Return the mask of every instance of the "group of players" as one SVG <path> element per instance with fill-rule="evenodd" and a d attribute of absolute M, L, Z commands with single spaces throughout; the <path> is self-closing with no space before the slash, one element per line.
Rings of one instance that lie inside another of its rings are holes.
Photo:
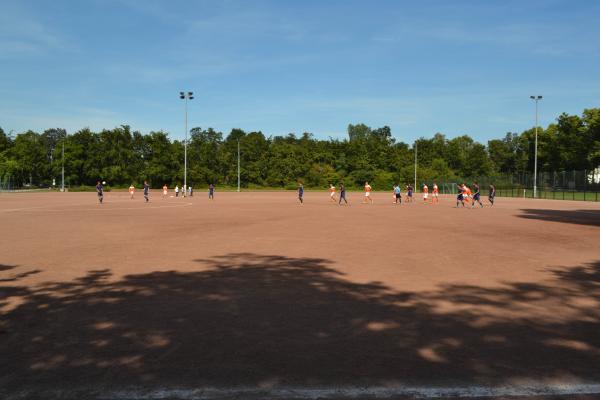
<path fill-rule="evenodd" d="M 189 196 L 193 196 L 193 189 L 190 185 L 187 191 L 182 184 L 181 190 L 177 184 L 174 190 L 175 197 L 179 197 L 180 192 L 182 198 L 186 196 L 186 191 Z M 102 204 L 104 197 L 104 186 L 106 183 L 105 181 L 101 182 L 97 180 L 96 190 L 99 203 Z M 150 191 L 150 187 L 147 181 L 144 181 L 143 190 L 144 198 L 146 203 L 149 202 Z M 211 183 L 209 186 L 209 199 L 214 199 L 215 186 Z M 135 195 L 135 187 L 132 183 L 128 190 L 131 199 L 133 200 Z M 162 197 L 165 198 L 168 196 L 168 188 L 165 183 L 162 188 Z"/>
<path fill-rule="evenodd" d="M 458 208 L 460 203 L 465 208 L 465 202 L 471 202 L 471 208 L 475 207 L 476 201 L 483 209 L 483 203 L 481 202 L 480 185 L 476 182 L 473 183 L 474 192 L 464 183 L 458 186 L 457 202 L 456 207 Z M 424 182 L 422 187 L 423 203 L 426 204 L 430 201 L 432 204 L 439 203 L 439 191 L 437 183 L 434 181 L 431 200 L 429 200 L 429 188 Z M 347 206 L 346 189 L 343 183 L 340 186 L 340 194 L 339 201 L 336 197 L 336 186 L 331 183 L 329 188 L 330 196 L 330 201 L 342 206 L 342 199 Z M 365 182 L 364 189 L 364 197 L 363 204 L 374 204 L 371 195 L 372 188 L 369 182 Z M 400 185 L 393 185 L 393 204 L 402 204 L 402 198 Z M 406 203 L 413 202 L 413 197 L 414 189 L 411 184 L 406 184 Z M 496 191 L 494 184 L 490 184 L 488 199 L 493 207 Z M 298 200 L 303 203 L 304 188 L 301 182 L 298 185 Z"/>
<path fill-rule="evenodd" d="M 479 184 L 476 182 L 473 183 L 474 192 L 464 183 L 458 186 L 458 192 L 456 205 L 457 209 L 461 203 L 464 208 L 466 202 L 471 202 L 471 208 L 475 207 L 476 202 L 483 208 Z M 433 182 L 431 201 L 429 198 L 429 188 L 424 182 L 422 186 L 423 203 L 426 204 L 430 201 L 432 204 L 439 203 L 439 191 L 437 183 Z M 342 206 L 342 199 L 347 206 L 346 189 L 343 183 L 340 186 L 340 192 L 339 201 L 336 197 L 336 186 L 331 183 L 329 188 L 330 194 L 330 200 Z M 364 197 L 363 204 L 373 204 L 373 199 L 371 195 L 372 188 L 369 182 L 365 182 L 364 189 Z M 393 185 L 393 204 L 402 204 L 402 199 L 400 185 Z M 99 203 L 103 204 L 104 190 L 105 182 L 98 181 L 96 187 Z M 413 195 L 414 189 L 409 183 L 406 187 L 406 197 L 405 201 L 409 203 L 413 202 Z M 494 204 L 496 190 L 494 185 L 490 183 L 488 199 L 492 207 Z M 177 185 L 175 191 L 175 197 L 179 197 L 179 192 L 184 198 L 187 192 L 193 197 L 193 191 L 190 185 L 188 192 L 182 186 L 181 191 Z M 145 202 L 149 202 L 149 196 L 150 188 L 148 182 L 144 181 L 143 191 Z M 298 183 L 298 200 L 303 204 L 304 188 L 302 183 Z M 211 183 L 208 188 L 209 199 L 214 199 L 215 186 Z M 132 184 L 129 188 L 130 198 L 134 200 L 135 188 Z M 163 198 L 168 197 L 168 186 L 165 184 L 162 189 Z"/>

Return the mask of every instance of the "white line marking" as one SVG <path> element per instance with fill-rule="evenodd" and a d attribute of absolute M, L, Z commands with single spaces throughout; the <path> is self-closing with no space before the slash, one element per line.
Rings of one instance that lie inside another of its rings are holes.
<path fill-rule="evenodd" d="M 34 207 L 0 210 L 3 212 L 16 212 L 20 211 L 25 212 L 61 212 L 70 211 L 68 212 L 77 211 L 97 211 L 104 210 L 108 211 L 123 210 L 140 210 L 164 208 L 173 208 L 190 206 L 194 203 L 186 203 L 166 205 L 153 205 L 153 203 L 137 207 L 119 207 L 111 208 L 110 204 L 115 204 L 118 202 L 107 202 L 109 203 L 99 204 L 93 208 L 75 208 L 81 205 L 69 205 L 69 207 L 76 207 L 74 208 L 56 209 L 41 207 Z"/>
<path fill-rule="evenodd" d="M 517 396 L 521 397 L 532 396 L 558 396 L 591 395 L 600 394 L 600 384 L 595 383 L 579 384 L 539 384 L 488 387 L 484 386 L 441 387 L 417 386 L 373 387 L 285 387 L 260 389 L 255 387 L 183 389 L 171 388 L 162 388 L 148 389 L 132 387 L 126 389 L 105 391 L 100 388 L 72 388 L 37 392 L 31 389 L 15 393 L 7 399 L 15 399 L 34 394 L 49 398 L 63 397 L 68 398 L 69 393 L 93 393 L 94 398 L 106 400 L 130 400 L 145 399 L 156 400 L 171 399 L 194 400 L 213 400 L 227 398 L 236 398 L 285 399 L 320 399 L 361 398 L 365 397 L 382 398 L 410 397 L 415 398 L 463 398 Z"/>

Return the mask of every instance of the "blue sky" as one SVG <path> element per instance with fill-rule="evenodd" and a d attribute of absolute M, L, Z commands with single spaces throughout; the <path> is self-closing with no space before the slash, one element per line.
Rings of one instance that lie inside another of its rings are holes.
<path fill-rule="evenodd" d="M 528 96 L 541 93 L 540 123 L 545 126 L 563 112 L 579 115 L 584 108 L 600 107 L 600 1 L 592 1 L 262 1 L 160 1 L 144 0 L 56 1 L 0 0 L 0 126 L 7 132 L 63 127 L 70 133 L 87 126 L 95 130 L 126 124 L 139 131 L 166 130 L 173 139 L 184 135 L 184 107 L 178 96 L 180 90 L 193 90 L 197 96 L 189 105 L 189 126 L 213 127 L 227 134 L 233 128 L 262 131 L 268 136 L 309 131 L 319 138 L 345 138 L 347 124 L 362 122 L 374 127 L 389 125 L 396 139 L 408 142 L 440 132 L 452 137 L 466 133 L 480 141 L 502 137 L 508 131 L 520 132 L 534 125 L 534 105 Z"/>

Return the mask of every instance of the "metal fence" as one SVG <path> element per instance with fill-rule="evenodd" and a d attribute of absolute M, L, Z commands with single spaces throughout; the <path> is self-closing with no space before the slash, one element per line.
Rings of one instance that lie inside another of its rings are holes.
<path fill-rule="evenodd" d="M 600 201 L 600 168 L 589 171 L 571 171 L 539 172 L 537 178 L 537 198 L 564 200 Z M 435 181 L 438 185 L 440 193 L 450 194 L 456 193 L 458 184 L 465 182 L 470 186 L 475 181 L 480 185 L 482 194 L 486 194 L 489 187 L 492 183 L 496 188 L 496 195 L 502 197 L 517 197 L 534 198 L 534 180 L 533 173 L 527 172 L 521 172 L 512 174 L 500 174 L 462 178 L 440 179 Z M 431 190 L 434 180 L 418 180 L 419 190 L 422 183 L 426 183 Z"/>

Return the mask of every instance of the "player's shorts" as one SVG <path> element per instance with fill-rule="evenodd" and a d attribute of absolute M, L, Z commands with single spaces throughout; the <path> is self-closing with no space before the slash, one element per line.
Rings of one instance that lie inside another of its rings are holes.
<path fill-rule="evenodd" d="M 167 195 L 167 191 L 163 191 L 163 195 Z"/>
<path fill-rule="evenodd" d="M 412 192 L 409 191 L 407 194 L 408 197 L 412 197 Z"/>
<path fill-rule="evenodd" d="M 400 193 L 396 193 L 395 196 L 396 199 L 401 199 L 401 194 Z"/>
<path fill-rule="evenodd" d="M 424 193 L 423 196 L 424 199 L 427 199 L 428 197 L 428 193 Z"/>
<path fill-rule="evenodd" d="M 474 195 L 473 196 L 473 200 L 478 201 L 480 200 L 480 195 L 479 193 Z"/>
<path fill-rule="evenodd" d="M 463 194 L 459 194 L 457 197 L 458 202 L 459 201 L 463 201 L 464 199 Z"/>
<path fill-rule="evenodd" d="M 330 195 L 330 197 L 334 197 L 335 193 L 336 192 L 331 192 Z"/>
<path fill-rule="evenodd" d="M 433 192 L 432 196 L 437 198 L 438 196 L 438 192 Z"/>
<path fill-rule="evenodd" d="M 365 192 L 365 196 L 368 197 L 370 196 L 370 192 Z"/>

